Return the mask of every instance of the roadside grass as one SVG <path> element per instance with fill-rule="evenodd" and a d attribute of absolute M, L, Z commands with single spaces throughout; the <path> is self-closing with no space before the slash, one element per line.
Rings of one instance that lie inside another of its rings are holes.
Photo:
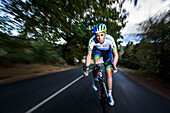
<path fill-rule="evenodd" d="M 0 80 L 7 79 L 5 78 L 10 78 L 12 76 L 9 74 L 5 75 L 1 76 L 0 74 Z"/>
<path fill-rule="evenodd" d="M 39 73 L 44 71 L 42 70 L 35 70 L 31 72 L 35 73 Z"/>
<path fill-rule="evenodd" d="M 134 72 L 136 72 L 145 76 L 148 77 L 155 78 L 153 79 L 159 80 L 166 83 L 170 84 L 170 81 L 169 81 L 165 79 L 160 78 L 157 73 L 144 71 L 140 70 L 131 69 L 121 65 L 118 65 L 118 67 L 124 68 Z"/>
<path fill-rule="evenodd" d="M 76 67 L 74 66 L 67 65 L 57 64 L 53 65 L 47 64 L 18 64 L 8 67 L 0 67 L 0 81 L 11 78 L 21 77 L 22 79 L 24 76 L 31 75 L 51 72 L 67 68 Z"/>

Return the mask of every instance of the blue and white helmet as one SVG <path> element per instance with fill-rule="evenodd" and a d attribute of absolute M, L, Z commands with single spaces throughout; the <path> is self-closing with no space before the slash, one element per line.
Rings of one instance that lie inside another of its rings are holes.
<path fill-rule="evenodd" d="M 102 33 L 102 32 L 106 33 L 107 29 L 106 25 L 104 24 L 99 24 L 95 25 L 93 29 L 93 33 Z"/>

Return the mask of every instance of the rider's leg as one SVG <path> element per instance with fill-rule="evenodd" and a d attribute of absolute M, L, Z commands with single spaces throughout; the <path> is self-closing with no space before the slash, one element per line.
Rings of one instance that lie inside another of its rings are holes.
<path fill-rule="evenodd" d="M 112 94 L 112 74 L 111 65 L 107 65 L 106 68 L 106 75 L 107 81 L 108 91 L 108 95 L 109 103 L 112 107 L 113 106 L 115 102 L 114 102 Z M 105 52 L 104 54 L 103 52 L 104 56 L 103 54 L 104 58 L 104 62 L 111 61 L 113 60 L 112 50 L 110 49 L 110 50 Z"/>
<path fill-rule="evenodd" d="M 107 83 L 108 89 L 108 93 L 109 103 L 112 107 L 114 104 L 114 102 L 112 94 L 112 72 L 111 67 L 106 67 Z"/>
<path fill-rule="evenodd" d="M 108 89 L 108 93 L 111 94 L 110 92 L 112 91 L 112 74 L 111 65 L 109 65 L 111 64 L 107 65 L 105 70 L 106 70 L 107 83 Z M 112 50 L 110 49 L 108 50 L 103 52 L 104 63 L 105 62 L 109 62 L 113 60 Z"/>
<path fill-rule="evenodd" d="M 100 60 L 102 56 L 101 51 L 97 50 L 99 49 L 94 48 L 93 54 L 94 60 L 94 64 L 98 64 L 102 62 Z M 97 68 L 95 66 L 93 69 L 93 77 L 96 78 L 97 76 Z"/>
<path fill-rule="evenodd" d="M 94 78 L 92 82 L 92 86 L 95 91 L 99 90 L 98 89 L 98 85 L 96 84 L 98 84 L 98 80 L 97 76 L 98 72 L 97 71 L 97 67 L 94 67 L 93 70 L 93 78 Z M 94 58 L 94 64 L 99 64 L 100 62 L 100 58 L 102 58 L 98 55 L 97 54 Z"/>
<path fill-rule="evenodd" d="M 95 58 L 94 59 L 94 64 L 98 64 L 101 63 L 101 60 L 99 56 Z M 98 71 L 97 73 L 97 67 L 93 67 L 93 77 L 96 78 L 97 76 Z"/>
<path fill-rule="evenodd" d="M 107 82 L 108 90 L 112 90 L 112 71 L 110 67 L 106 67 L 106 68 Z M 107 92 L 109 93 L 111 92 Z M 111 94 L 109 94 L 109 95 L 110 95 Z"/>

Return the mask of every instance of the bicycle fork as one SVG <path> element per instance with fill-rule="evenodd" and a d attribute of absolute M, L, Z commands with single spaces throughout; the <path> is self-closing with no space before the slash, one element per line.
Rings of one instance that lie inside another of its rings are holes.
<path fill-rule="evenodd" d="M 99 81 L 99 100 L 101 100 L 102 93 L 104 93 L 106 96 L 107 98 L 107 93 L 108 95 L 106 85 L 103 79 L 103 76 L 101 72 L 99 72 L 99 79 L 98 77 Z"/>

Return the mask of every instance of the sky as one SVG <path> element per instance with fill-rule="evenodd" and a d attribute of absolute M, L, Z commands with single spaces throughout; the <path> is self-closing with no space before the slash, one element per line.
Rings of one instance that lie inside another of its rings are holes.
<path fill-rule="evenodd" d="M 136 25 L 143 21 L 148 19 L 156 14 L 162 13 L 161 12 L 166 10 L 170 10 L 170 0 L 138 0 L 137 5 L 138 6 L 134 6 L 134 3 L 127 0 L 126 0 L 124 4 L 123 3 L 123 8 L 125 8 L 128 13 L 129 11 L 129 16 L 127 18 L 128 23 L 127 23 L 125 28 L 121 30 L 122 34 L 124 37 L 124 39 L 120 39 L 119 41 L 123 41 L 122 45 L 125 46 L 129 41 L 133 41 L 135 43 L 139 43 L 140 39 L 138 36 L 137 38 L 135 34 L 140 33 L 140 32 L 138 29 L 137 31 L 138 25 Z"/>

